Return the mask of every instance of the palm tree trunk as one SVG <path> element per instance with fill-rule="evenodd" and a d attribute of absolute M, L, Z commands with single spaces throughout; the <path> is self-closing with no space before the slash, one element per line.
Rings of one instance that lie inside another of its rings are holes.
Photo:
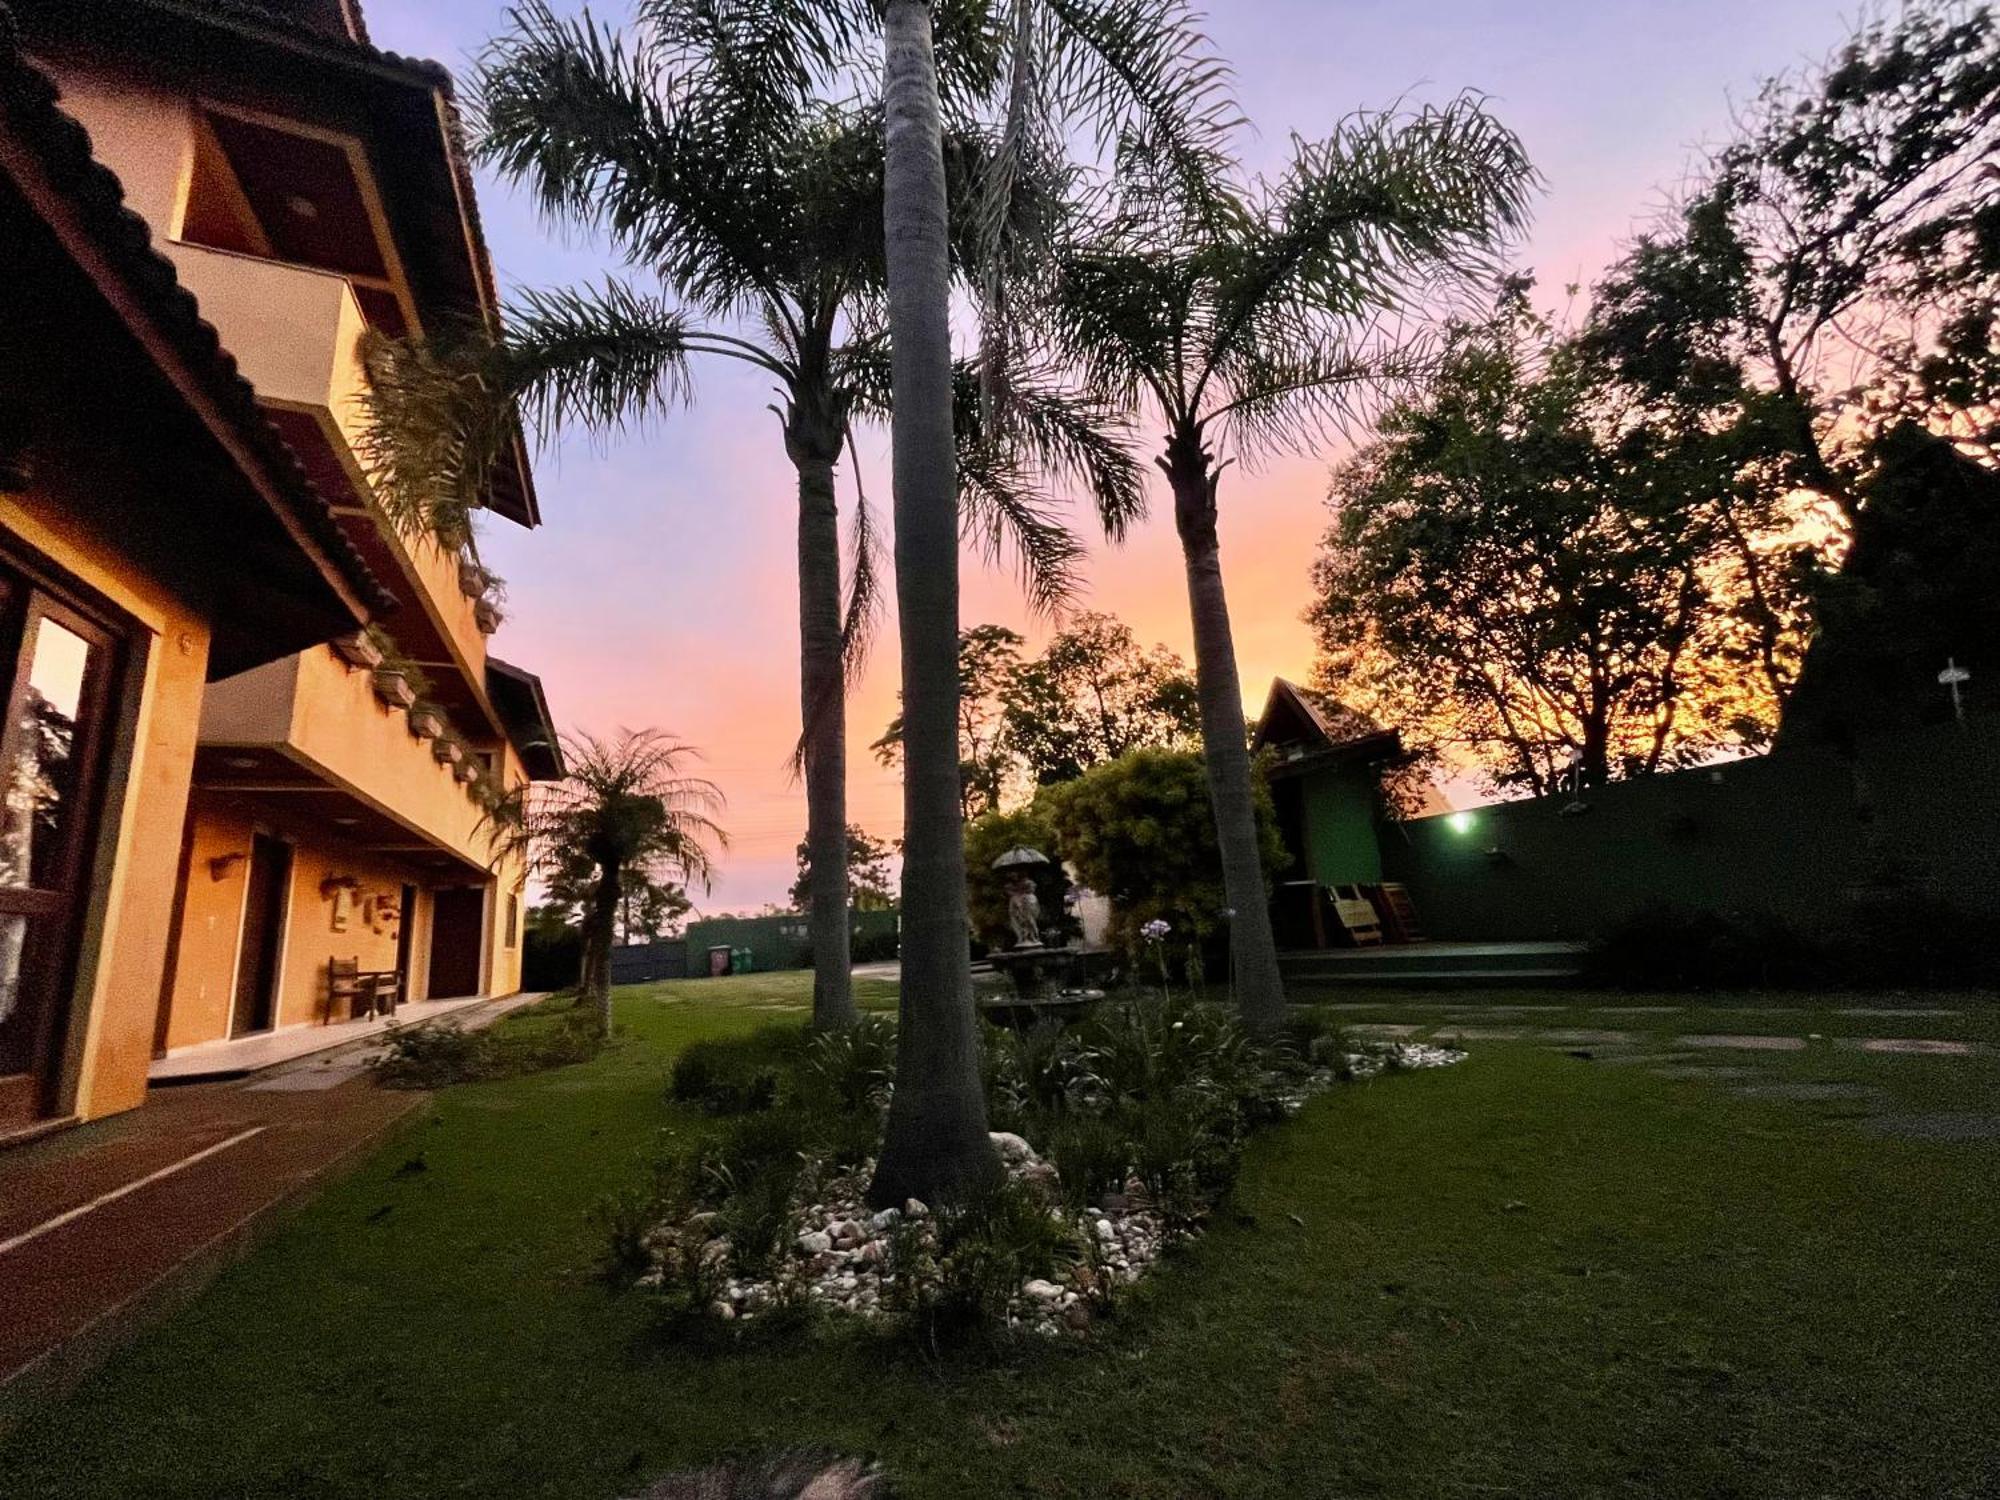
<path fill-rule="evenodd" d="M 987 1134 L 970 979 L 969 933 L 958 761 L 958 517 L 953 445 L 947 210 L 940 106 L 928 0 L 888 0 L 884 24 L 885 218 L 892 367 L 895 557 L 904 695 L 905 835 L 897 1081 L 870 1199 L 880 1205 L 961 1199 L 999 1177 L 999 1162 Z"/>
<path fill-rule="evenodd" d="M 1262 863 L 1242 696 L 1220 563 L 1215 508 L 1216 478 L 1197 437 L 1175 442 L 1166 468 L 1173 487 L 1188 584 L 1205 763 L 1223 871 L 1226 903 L 1232 910 L 1230 944 L 1243 1023 L 1254 1033 L 1267 1033 L 1282 1023 L 1285 1005 Z"/>
<path fill-rule="evenodd" d="M 622 888 L 622 873 L 616 864 L 606 864 L 601 870 L 594 901 L 591 928 L 587 936 L 588 949 L 585 968 L 590 988 L 587 998 L 595 1007 L 600 1035 L 609 1039 L 612 1025 L 612 1008 L 609 969 L 614 920 Z"/>
<path fill-rule="evenodd" d="M 851 980 L 845 787 L 845 691 L 842 643 L 840 558 L 833 461 L 803 455 L 796 459 L 799 499 L 797 543 L 800 617 L 803 768 L 808 805 L 809 929 L 814 958 L 813 1027 L 819 1030 L 840 1030 L 857 1020 Z"/>

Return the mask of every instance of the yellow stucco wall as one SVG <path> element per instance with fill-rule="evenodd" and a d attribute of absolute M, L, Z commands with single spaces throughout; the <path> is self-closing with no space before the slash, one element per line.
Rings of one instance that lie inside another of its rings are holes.
<path fill-rule="evenodd" d="M 191 608 L 121 555 L 114 538 L 95 533 L 76 518 L 82 506 L 64 497 L 53 478 L 36 491 L 0 495 L 0 530 L 62 568 L 135 620 L 143 633 L 126 662 L 78 967 L 67 1029 L 61 1111 L 89 1118 L 132 1107 L 143 1100 L 173 916 L 173 897 L 209 642 L 208 625 Z"/>
<path fill-rule="evenodd" d="M 305 824 L 273 820 L 234 805 L 226 795 L 196 792 L 190 810 L 190 841 L 180 942 L 176 960 L 166 1044 L 169 1051 L 228 1037 L 248 875 L 247 857 L 213 868 L 210 861 L 249 853 L 255 832 L 282 838 L 292 846 L 293 864 L 281 954 L 275 1023 L 278 1028 L 317 1023 L 324 1018 L 328 962 L 353 957 L 364 970 L 391 970 L 396 966 L 399 920 L 369 922 L 369 897 L 399 907 L 404 884 L 419 888 L 412 964 L 419 991 L 426 951 L 422 876 L 400 863 L 348 847 Z M 335 928 L 336 904 L 321 887 L 336 878 L 356 881 Z"/>

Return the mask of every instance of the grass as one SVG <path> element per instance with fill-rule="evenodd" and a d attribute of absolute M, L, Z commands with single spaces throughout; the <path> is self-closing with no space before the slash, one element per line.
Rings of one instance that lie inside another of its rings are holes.
<path fill-rule="evenodd" d="M 1178 1258 L 1096 1348 L 1031 1352 L 996 1365 L 933 1362 L 834 1334 L 794 1348 L 705 1356 L 659 1343 L 642 1300 L 609 1292 L 593 1275 L 592 1203 L 633 1179 L 660 1132 L 710 1128 L 663 1098 L 667 1061 L 684 1044 L 804 1014 L 803 975 L 641 986 L 619 994 L 622 1045 L 581 1067 L 445 1092 L 433 1120 L 335 1189 L 184 1313 L 0 1448 L 0 1492 L 43 1497 L 607 1497 L 631 1493 L 662 1470 L 728 1453 L 803 1442 L 883 1457 L 906 1496 L 1974 1496 L 2000 1485 L 1994 1330 L 2000 1326 L 2000 1143 L 1926 1144 L 1867 1135 L 1830 1107 L 1759 1101 L 1524 1044 L 1482 1044 L 1467 1065 L 1339 1090 L 1251 1144 L 1239 1209 Z M 1994 1059 L 1872 1058 L 1817 1052 L 1763 1059 L 1771 1069 L 1852 1069 L 1913 1099 L 1993 1100 Z M 1696 1012 L 1679 1029 L 1723 1030 Z"/>

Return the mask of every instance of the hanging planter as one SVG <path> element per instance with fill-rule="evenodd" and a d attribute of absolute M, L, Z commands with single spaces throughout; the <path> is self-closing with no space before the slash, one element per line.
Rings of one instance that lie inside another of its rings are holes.
<path fill-rule="evenodd" d="M 490 636 L 497 632 L 504 618 L 502 611 L 494 601 L 487 597 L 482 597 L 475 602 L 475 620 L 481 635 Z"/>
<path fill-rule="evenodd" d="M 441 763 L 456 767 L 464 761 L 464 751 L 455 739 L 440 737 L 433 740 L 432 751 L 434 758 Z"/>
<path fill-rule="evenodd" d="M 485 593 L 491 581 L 490 576 L 482 566 L 468 558 L 461 558 L 458 565 L 458 581 L 460 589 L 466 597 L 476 599 Z"/>
<path fill-rule="evenodd" d="M 470 757 L 466 757 L 458 763 L 455 769 L 455 773 L 459 781 L 469 785 L 477 781 L 481 774 L 481 769 L 475 760 Z"/>
<path fill-rule="evenodd" d="M 341 637 L 331 643 L 335 652 L 352 666 L 370 670 L 380 667 L 385 659 L 382 649 L 366 632 L 357 632 Z"/>
<path fill-rule="evenodd" d="M 373 687 L 378 698 L 388 706 L 408 709 L 418 701 L 416 689 L 405 670 L 387 665 L 374 668 Z"/>
<path fill-rule="evenodd" d="M 441 711 L 429 703 L 421 703 L 411 709 L 409 715 L 409 728 L 420 739 L 436 740 L 448 733 L 449 726 Z"/>

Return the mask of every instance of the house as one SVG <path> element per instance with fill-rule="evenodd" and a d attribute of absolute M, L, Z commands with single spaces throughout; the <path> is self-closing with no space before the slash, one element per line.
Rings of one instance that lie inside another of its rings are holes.
<path fill-rule="evenodd" d="M 519 987 L 524 870 L 493 857 L 484 817 L 502 790 L 563 770 L 543 693 L 533 674 L 488 656 L 498 616 L 474 561 L 382 509 L 360 440 L 363 330 L 402 334 L 498 314 L 447 74 L 372 48 L 351 0 L 14 0 L 0 48 L 4 111 L 0 177 L 11 273 L 0 304 L 0 579 L 13 684 L 5 756 L 17 854 L 0 891 L 0 1130 L 111 1113 L 142 1101 L 150 1074 L 184 1057 L 348 1019 L 330 964 L 395 975 L 406 1000 L 507 993 Z M 538 522 L 532 478 L 519 444 L 486 500 L 492 515 L 527 528 Z"/>
<path fill-rule="evenodd" d="M 1326 947 L 1334 924 L 1329 895 L 1337 887 L 1378 887 L 1384 879 L 1380 838 L 1383 773 L 1404 760 L 1400 734 L 1327 696 L 1278 677 L 1273 682 L 1253 737 L 1252 752 L 1263 764 L 1289 863 L 1278 875 L 1274 899 L 1274 924 L 1281 947 Z M 1435 792 L 1425 788 L 1425 811 L 1443 807 Z"/>

